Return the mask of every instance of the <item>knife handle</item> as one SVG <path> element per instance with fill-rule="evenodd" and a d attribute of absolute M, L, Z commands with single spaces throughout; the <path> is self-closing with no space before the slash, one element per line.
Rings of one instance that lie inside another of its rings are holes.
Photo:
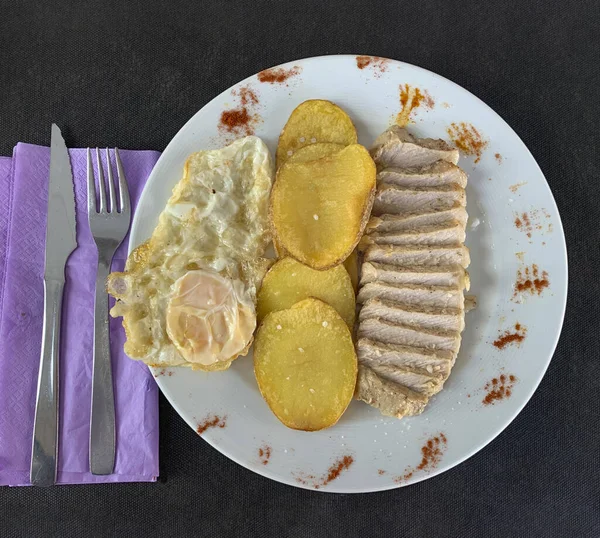
<path fill-rule="evenodd" d="M 110 269 L 110 262 L 100 259 L 97 272 L 95 300 L 93 361 L 92 394 L 90 432 L 90 472 L 95 475 L 113 474 L 115 458 L 115 414 L 111 358 L 109 334 L 108 305 L 108 295 L 106 289 L 106 282 Z"/>
<path fill-rule="evenodd" d="M 59 364 L 61 316 L 64 281 L 44 279 L 44 310 L 42 344 L 39 370 L 34 424 L 30 478 L 32 485 L 45 486 L 54 485 L 56 481 L 57 467 L 58 421 L 59 391 Z"/>

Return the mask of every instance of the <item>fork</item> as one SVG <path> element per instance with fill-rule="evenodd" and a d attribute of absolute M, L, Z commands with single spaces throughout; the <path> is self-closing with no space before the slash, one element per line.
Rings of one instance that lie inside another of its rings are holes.
<path fill-rule="evenodd" d="M 105 152 L 108 180 L 109 204 L 107 206 L 105 180 L 99 151 L 96 147 L 99 195 L 97 196 L 90 148 L 87 148 L 87 179 L 88 199 L 87 203 L 89 226 L 98 250 L 98 265 L 95 292 L 95 299 L 92 388 L 89 455 L 90 470 L 93 475 L 104 475 L 113 473 L 115 458 L 115 413 L 109 333 L 108 306 L 108 295 L 106 291 L 106 281 L 109 274 L 114 253 L 123 240 L 130 226 L 131 211 L 129 193 L 118 149 L 113 150 L 117 167 L 119 195 L 120 202 L 118 208 L 109 151 L 107 147 Z"/>

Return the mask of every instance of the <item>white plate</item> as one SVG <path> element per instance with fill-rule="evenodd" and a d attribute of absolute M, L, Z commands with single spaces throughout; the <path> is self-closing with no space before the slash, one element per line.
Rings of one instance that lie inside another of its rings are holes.
<path fill-rule="evenodd" d="M 358 130 L 359 142 L 369 147 L 377 135 L 388 127 L 400 109 L 399 85 L 406 84 L 428 91 L 436 104 L 431 110 L 423 105 L 412 112 L 410 130 L 417 135 L 449 139 L 446 129 L 453 122 L 469 122 L 490 142 L 477 164 L 472 156 L 462 156 L 459 164 L 469 174 L 468 205 L 471 226 L 479 220 L 480 225 L 468 230 L 467 244 L 471 250 L 471 292 L 479 298 L 478 308 L 469 314 L 460 354 L 444 390 L 433 399 L 421 416 L 399 420 L 383 417 L 375 409 L 355 400 L 337 425 L 322 432 L 308 433 L 286 429 L 272 414 L 260 395 L 253 375 L 251 354 L 234 362 L 230 370 L 220 373 L 194 372 L 188 369 L 154 370 L 158 385 L 177 411 L 192 428 L 214 416 L 224 418 L 225 427 L 208 428 L 201 436 L 230 459 L 264 476 L 291 485 L 333 492 L 365 492 L 389 489 L 423 480 L 449 469 L 476 453 L 507 427 L 531 397 L 547 369 L 559 337 L 565 309 L 567 286 L 567 255 L 561 222 L 551 191 L 536 162 L 519 137 L 493 110 L 461 87 L 426 70 L 397 61 L 387 61 L 383 71 L 371 66 L 359 70 L 355 56 L 332 56 L 304 59 L 281 66 L 300 70 L 284 84 L 260 82 L 254 75 L 216 97 L 196 114 L 172 140 L 157 163 L 144 190 L 131 230 L 131 248 L 149 237 L 189 154 L 202 149 L 221 147 L 228 137 L 217 129 L 222 111 L 239 106 L 239 88 L 249 85 L 260 101 L 248 110 L 261 116 L 254 133 L 263 138 L 274 154 L 279 133 L 293 109 L 306 99 L 331 99 L 349 113 Z M 512 299 L 517 270 L 524 265 L 535 264 L 549 275 L 550 286 L 540 295 L 526 295 L 520 304 Z M 503 374 L 517 377 L 510 397 L 484 406 L 485 384 Z M 512 328 L 518 320 L 528 331 L 520 347 L 513 344 L 500 351 L 492 345 L 502 331 Z M 418 469 L 426 441 L 443 433 L 448 444 L 441 443 L 437 465 Z M 347 454 L 354 462 L 335 479 L 323 486 L 330 469 Z M 527 212 L 532 220 L 531 237 L 515 226 L 515 213 Z M 259 450 L 270 447 L 270 457 L 264 465 Z"/>

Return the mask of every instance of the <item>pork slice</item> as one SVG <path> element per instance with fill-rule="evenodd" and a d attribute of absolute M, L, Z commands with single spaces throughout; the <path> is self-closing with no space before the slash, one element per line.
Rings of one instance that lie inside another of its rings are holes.
<path fill-rule="evenodd" d="M 401 418 L 404 416 L 410 416 L 422 413 L 429 399 L 428 397 L 396 383 L 381 377 L 369 367 L 359 365 L 356 393 L 356 398 L 378 409 L 383 415 Z"/>
<path fill-rule="evenodd" d="M 437 393 L 442 389 L 445 379 L 425 373 L 421 373 L 406 369 L 384 364 L 368 365 L 379 377 L 405 387 L 413 391 L 429 397 Z"/>
<path fill-rule="evenodd" d="M 462 289 L 455 287 L 400 285 L 379 282 L 375 281 L 366 284 L 360 288 L 357 297 L 357 303 L 363 304 L 370 299 L 375 298 L 391 301 L 402 304 L 415 306 L 432 307 L 440 309 L 447 309 L 451 308 L 460 310 L 464 310 L 464 297 Z"/>
<path fill-rule="evenodd" d="M 380 171 L 377 175 L 377 182 L 407 187 L 433 187 L 448 184 L 454 184 L 464 188 L 467 183 L 467 175 L 461 168 L 449 162 L 443 161 L 438 161 L 430 165 L 419 168 L 386 168 Z"/>
<path fill-rule="evenodd" d="M 434 267 L 426 266 L 418 266 L 412 267 L 391 265 L 374 262 L 364 262 L 361 267 L 360 284 L 362 286 L 370 282 L 379 281 L 383 283 L 388 283 L 400 285 L 442 286 L 464 288 L 468 288 L 468 280 L 466 271 L 459 265 Z"/>
<path fill-rule="evenodd" d="M 430 349 L 435 350 L 444 350 L 458 353 L 461 341 L 460 333 L 456 331 L 451 332 L 431 331 L 423 329 L 417 329 L 379 319 L 366 319 L 358 323 L 358 337 L 379 341 L 386 343 Z"/>
<path fill-rule="evenodd" d="M 454 208 L 456 204 L 466 206 L 466 196 L 464 188 L 453 185 L 444 185 L 437 187 L 411 188 L 385 184 L 379 184 L 377 189 L 372 210 L 372 214 L 376 216 L 383 214 L 409 214 L 428 213 L 434 211 L 442 211 Z"/>
<path fill-rule="evenodd" d="M 443 378 L 447 378 L 454 363 L 455 354 L 445 350 L 433 350 L 385 343 L 365 338 L 359 338 L 356 345 L 359 363 L 367 366 L 380 365 L 389 365 Z"/>
<path fill-rule="evenodd" d="M 417 138 L 408 133 L 406 129 L 394 125 L 377 138 L 371 151 L 371 155 L 378 167 L 383 168 L 389 167 L 406 168 L 415 168 L 429 165 L 441 160 L 457 165 L 459 157 L 458 149 L 453 148 L 441 139 Z"/>
<path fill-rule="evenodd" d="M 379 319 L 413 328 L 421 328 L 428 330 L 451 332 L 461 332 L 464 328 L 464 312 L 460 310 L 448 309 L 439 309 L 418 305 L 405 305 L 378 298 L 373 298 L 366 301 L 362 306 L 359 315 L 359 322 L 369 319 Z"/>
<path fill-rule="evenodd" d="M 361 243 L 361 250 L 364 250 L 366 246 L 370 244 L 407 246 L 412 245 L 441 246 L 449 246 L 463 244 L 466 236 L 464 227 L 455 221 L 447 224 L 419 227 L 398 232 L 372 232 L 363 236 Z"/>
<path fill-rule="evenodd" d="M 370 245 L 364 252 L 363 261 L 406 266 L 417 266 L 421 265 L 430 266 L 444 266 L 459 265 L 465 268 L 469 265 L 470 261 L 469 250 L 464 245 L 452 247 L 414 247 L 387 245 Z"/>
<path fill-rule="evenodd" d="M 405 215 L 383 214 L 379 216 L 372 216 L 369 221 L 366 228 L 366 233 L 379 232 L 379 233 L 394 232 L 400 232 L 413 229 L 418 227 L 443 225 L 453 222 L 458 222 L 464 228 L 468 218 L 467 209 L 458 202 L 450 209 L 419 214 Z"/>

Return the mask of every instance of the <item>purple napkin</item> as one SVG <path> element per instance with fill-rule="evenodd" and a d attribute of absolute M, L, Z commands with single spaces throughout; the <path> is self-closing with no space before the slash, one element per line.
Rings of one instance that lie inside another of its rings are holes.
<path fill-rule="evenodd" d="M 110 321 L 116 419 L 116 458 L 114 475 L 95 476 L 90 473 L 88 464 L 95 276 L 97 253 L 87 222 L 86 199 L 86 151 L 74 148 L 70 153 L 75 186 L 77 233 L 78 246 L 67 262 L 65 294 L 63 305 L 60 386 L 58 484 L 155 481 L 158 473 L 158 391 L 152 375 L 144 364 L 128 359 L 123 352 L 124 334 L 120 319 Z M 50 155 L 49 148 L 19 143 L 10 158 L 0 158 L 0 485 L 29 485 L 29 469 L 42 328 L 44 253 Z M 148 176 L 159 156 L 156 152 L 122 150 L 121 155 L 134 210 Z M 122 270 L 127 252 L 127 238 L 117 252 L 112 270 Z"/>

